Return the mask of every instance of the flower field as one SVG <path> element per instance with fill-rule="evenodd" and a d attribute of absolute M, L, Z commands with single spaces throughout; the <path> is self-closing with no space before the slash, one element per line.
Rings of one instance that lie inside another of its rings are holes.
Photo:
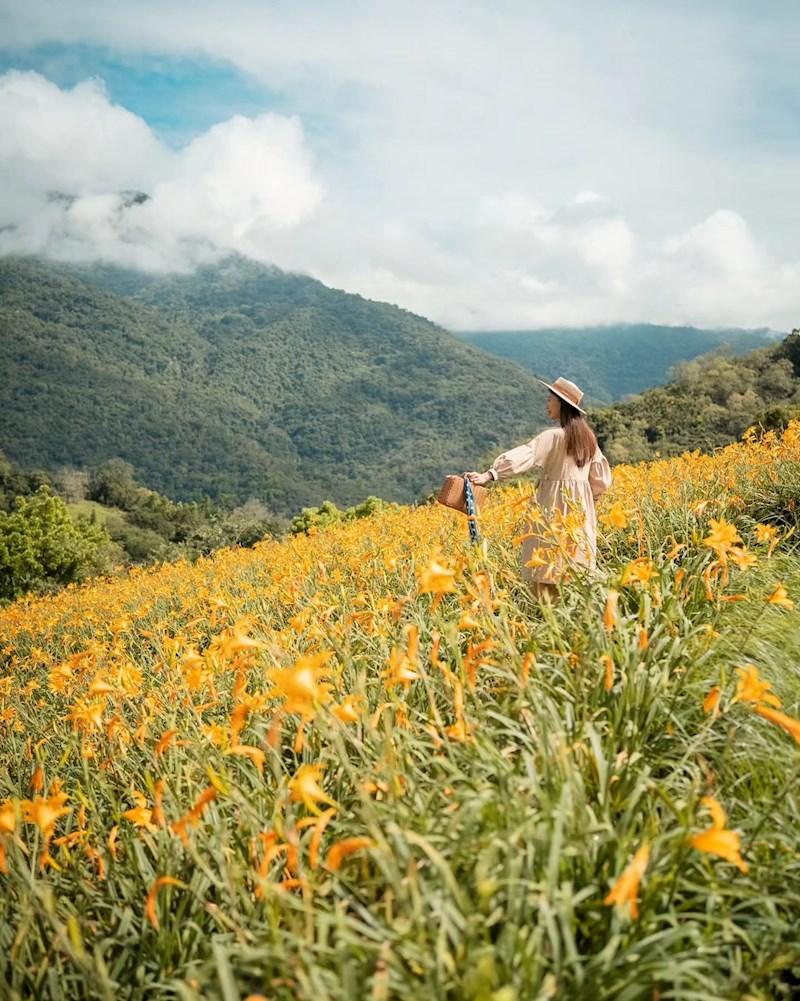
<path fill-rule="evenodd" d="M 292 1001 L 528 1001 L 532 999 L 776 999 L 800 997 L 800 832 L 797 785 L 800 768 L 800 633 L 793 599 L 800 599 L 800 557 L 795 549 L 800 495 L 800 422 L 781 435 L 748 436 L 723 451 L 615 469 L 613 486 L 601 504 L 601 551 L 597 574 L 570 579 L 556 605 L 536 605 L 520 580 L 516 550 L 531 482 L 493 490 L 481 519 L 482 545 L 469 546 L 464 518 L 436 505 L 396 510 L 249 550 L 223 551 L 195 564 L 170 564 L 0 609 L 0 997 Z"/>

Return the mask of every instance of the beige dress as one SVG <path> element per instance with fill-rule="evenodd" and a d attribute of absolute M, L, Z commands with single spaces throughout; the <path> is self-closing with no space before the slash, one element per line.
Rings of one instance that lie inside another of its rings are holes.
<path fill-rule="evenodd" d="M 595 503 L 611 484 L 611 471 L 607 460 L 599 448 L 590 462 L 579 468 L 566 453 L 564 430 L 558 426 L 544 431 L 525 444 L 505 452 L 495 459 L 491 467 L 498 479 L 505 479 L 532 470 L 540 471 L 536 490 L 527 513 L 521 548 L 522 574 L 528 582 L 554 583 L 564 578 L 571 566 L 594 568 L 597 548 L 597 521 Z"/>

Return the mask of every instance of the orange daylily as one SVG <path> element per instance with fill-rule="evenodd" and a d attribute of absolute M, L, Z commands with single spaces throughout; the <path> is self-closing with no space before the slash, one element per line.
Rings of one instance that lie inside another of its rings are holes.
<path fill-rule="evenodd" d="M 612 657 L 607 653 L 600 656 L 600 663 L 605 666 L 604 687 L 606 691 L 610 691 L 613 687 L 614 681 L 614 663 Z"/>
<path fill-rule="evenodd" d="M 198 826 L 203 814 L 210 803 L 217 798 L 217 789 L 210 785 L 199 796 L 190 810 L 171 824 L 171 828 L 181 839 L 184 845 L 188 844 L 188 828 Z"/>
<path fill-rule="evenodd" d="M 716 552 L 720 560 L 724 562 L 727 552 L 737 543 L 743 543 L 738 533 L 735 525 L 723 519 L 716 520 L 712 518 L 709 523 L 711 528 L 709 535 L 703 539 L 703 543 Z"/>
<path fill-rule="evenodd" d="M 727 555 L 740 569 L 749 569 L 758 564 L 758 557 L 742 546 L 732 546 L 727 550 Z"/>
<path fill-rule="evenodd" d="M 161 757 L 165 752 L 173 738 L 180 732 L 176 729 L 171 729 L 164 732 L 155 747 L 154 752 L 156 757 Z"/>
<path fill-rule="evenodd" d="M 625 903 L 629 904 L 630 917 L 634 920 L 639 918 L 638 903 L 639 884 L 649 864 L 650 849 L 649 844 L 645 843 L 638 849 L 633 858 L 604 899 L 604 904 L 609 906 L 615 904 L 621 908 Z"/>
<path fill-rule="evenodd" d="M 629 523 L 630 519 L 634 512 L 633 510 L 626 510 L 620 502 L 615 502 L 607 511 L 599 516 L 598 521 L 607 527 L 611 527 L 619 529 L 625 529 Z"/>
<path fill-rule="evenodd" d="M 714 718 L 721 713 L 719 707 L 720 701 L 720 690 L 719 686 L 713 686 L 709 691 L 703 703 L 703 710 L 707 713 L 713 713 Z"/>
<path fill-rule="evenodd" d="M 145 912 L 148 919 L 157 931 L 160 927 L 155 908 L 157 893 L 161 887 L 169 885 L 180 887 L 184 887 L 184 883 L 173 877 L 163 876 L 157 878 L 152 885 L 147 895 Z"/>
<path fill-rule="evenodd" d="M 235 745 L 229 747 L 226 752 L 227 754 L 248 757 L 256 766 L 259 772 L 263 772 L 266 756 L 265 752 L 260 748 L 249 745 Z"/>
<path fill-rule="evenodd" d="M 637 583 L 641 584 L 643 588 L 647 588 L 651 579 L 658 576 L 658 572 L 646 557 L 641 557 L 629 563 L 623 572 L 621 580 L 621 584 L 625 586 L 632 583 Z"/>
<path fill-rule="evenodd" d="M 772 594 L 766 599 L 767 603 L 784 607 L 790 610 L 794 609 L 794 602 L 788 595 L 787 589 L 782 583 L 778 583 Z"/>
<path fill-rule="evenodd" d="M 611 632 L 617 624 L 618 619 L 617 615 L 617 611 L 619 596 L 619 592 L 611 588 L 607 594 L 603 621 L 606 631 Z"/>
<path fill-rule="evenodd" d="M 800 744 L 800 721 L 768 706 L 762 704 L 755 707 L 756 713 L 786 730 Z"/>
<path fill-rule="evenodd" d="M 374 846 L 374 841 L 368 837 L 361 836 L 345 839 L 332 846 L 329 850 L 326 859 L 326 867 L 330 870 L 338 870 L 341 866 L 343 860 L 350 855 L 362 849 Z"/>
<path fill-rule="evenodd" d="M 16 815 L 12 799 L 5 799 L 0 805 L 0 835 L 9 834 L 13 834 L 16 828 Z"/>
<path fill-rule="evenodd" d="M 315 714 L 318 706 L 324 705 L 331 701 L 332 684 L 323 680 L 330 673 L 324 666 L 332 656 L 331 651 L 323 651 L 318 653 L 301 656 L 292 667 L 271 669 L 266 672 L 267 678 L 273 687 L 269 694 L 284 699 L 282 707 L 284 712 L 301 715 L 305 720 L 310 720 Z"/>
<path fill-rule="evenodd" d="M 126 819 L 139 826 L 152 826 L 152 810 L 143 805 L 138 806 L 125 811 L 121 814 L 122 818 Z"/>
<path fill-rule="evenodd" d="M 295 775 L 289 782 L 290 802 L 302 802 L 309 811 L 315 814 L 320 812 L 316 804 L 323 802 L 337 808 L 339 804 L 326 793 L 319 784 L 325 766 L 319 763 L 302 765 L 298 770 Z"/>
<path fill-rule="evenodd" d="M 21 805 L 25 821 L 37 825 L 46 838 L 53 833 L 56 822 L 63 816 L 69 813 L 71 808 L 65 806 L 64 804 L 68 797 L 65 793 L 60 792 L 50 797 L 35 796 L 33 800 L 22 800 Z"/>
<path fill-rule="evenodd" d="M 364 702 L 364 697 L 352 694 L 345 697 L 341 703 L 330 707 L 331 712 L 341 723 L 349 723 L 356 722 L 361 718 L 363 711 L 360 707 Z"/>
<path fill-rule="evenodd" d="M 749 866 L 742 858 L 740 852 L 740 837 L 738 833 L 726 828 L 726 815 L 721 805 L 712 797 L 706 796 L 700 801 L 712 814 L 712 826 L 706 830 L 689 838 L 690 845 L 700 851 L 715 855 L 736 865 L 744 873 L 749 872 Z"/>
<path fill-rule="evenodd" d="M 780 534 L 776 527 L 766 524 L 757 524 L 754 529 L 758 543 L 768 542 L 769 546 L 767 554 L 767 558 L 771 557 L 780 540 Z"/>
<path fill-rule="evenodd" d="M 420 678 L 420 674 L 415 669 L 415 665 L 406 653 L 394 646 L 390 654 L 387 667 L 382 673 L 386 687 L 401 685 L 407 690 L 412 683 Z"/>
<path fill-rule="evenodd" d="M 781 704 L 780 700 L 770 691 L 771 683 L 761 679 L 757 668 L 751 664 L 744 667 L 735 669 L 740 678 L 732 702 L 764 703 L 780 708 Z"/>
<path fill-rule="evenodd" d="M 455 591 L 455 572 L 432 560 L 429 565 L 420 575 L 420 593 L 428 593 L 441 594 Z"/>

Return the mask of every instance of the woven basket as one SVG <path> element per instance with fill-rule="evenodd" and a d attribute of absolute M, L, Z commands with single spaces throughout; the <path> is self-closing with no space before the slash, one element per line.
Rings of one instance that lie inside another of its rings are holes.
<path fill-rule="evenodd" d="M 445 479 L 438 497 L 438 502 L 446 506 L 467 514 L 465 495 L 464 477 L 449 474 Z M 475 502 L 476 510 L 480 508 L 487 494 L 487 488 L 471 484 Z"/>

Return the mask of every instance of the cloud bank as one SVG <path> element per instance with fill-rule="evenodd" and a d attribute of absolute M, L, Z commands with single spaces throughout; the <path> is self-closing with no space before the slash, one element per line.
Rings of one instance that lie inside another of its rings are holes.
<path fill-rule="evenodd" d="M 580 77 L 561 92 L 557 114 L 519 99 L 514 71 L 506 89 L 503 60 L 480 46 L 477 25 L 464 18 L 435 62 L 433 51 L 456 20 L 440 20 L 415 48 L 407 31 L 398 26 L 394 47 L 381 58 L 370 45 L 387 26 L 362 12 L 363 30 L 346 50 L 310 35 L 304 58 L 315 63 L 316 88 L 358 85 L 356 98 L 329 113 L 338 125 L 334 137 L 317 135 L 300 114 L 232 115 L 176 150 L 164 144 L 144 120 L 112 101 L 97 78 L 63 90 L 39 73 L 11 71 L 0 78 L 0 253 L 43 253 L 67 260 L 101 260 L 153 270 L 184 270 L 232 251 L 313 275 L 328 284 L 401 305 L 454 329 L 510 329 L 639 321 L 788 328 L 800 322 L 800 258 L 778 252 L 749 225 L 746 213 L 719 200 L 695 197 L 671 212 L 645 212 L 641 202 L 622 203 L 613 171 L 620 161 L 604 164 L 594 146 L 617 139 L 635 174 L 645 154 L 632 148 L 631 109 L 620 110 L 595 130 L 585 122 L 594 102 L 618 99 L 616 83 L 590 98 Z M 261 37 L 275 78 L 305 94 L 309 70 L 286 58 L 282 48 L 301 22 L 286 13 L 290 31 Z M 266 73 L 250 33 L 228 23 L 220 29 L 219 47 L 254 73 Z M 539 129 L 519 134 L 514 148 L 494 99 L 501 94 L 521 121 L 534 115 Z M 563 66 L 554 69 L 546 31 L 537 73 L 572 72 L 580 52 L 561 51 Z M 713 117 L 719 78 L 693 110 L 699 128 Z M 211 50 L 201 6 L 187 37 Z M 470 94 L 459 71 L 465 59 L 482 68 Z M 520 152 L 522 166 L 497 159 L 501 139 L 508 153 Z M 178 22 L 170 33 L 168 7 L 162 44 L 178 44 Z M 583 173 L 608 182 L 591 190 L 579 184 Z M 664 149 L 664 133 L 651 136 L 650 158 Z M 481 90 L 488 65 L 496 83 L 494 90 Z M 679 204 L 664 177 L 662 200 Z M 90 29 L 76 22 L 71 28 L 77 40 Z M 108 22 L 105 39 L 121 25 Z M 591 169 L 575 169 L 584 155 Z M 719 184 L 719 199 L 731 193 Z"/>
<path fill-rule="evenodd" d="M 184 269 L 232 250 L 268 259 L 274 234 L 293 228 L 315 212 L 324 195 L 298 120 L 269 113 L 250 119 L 238 115 L 213 127 L 177 152 L 162 144 L 144 121 L 109 100 L 101 81 L 88 80 L 65 92 L 38 74 L 11 72 L 0 78 L 0 127 L 5 139 L 0 155 L 0 253 L 44 253 L 67 260 L 97 259 L 154 270 Z"/>

